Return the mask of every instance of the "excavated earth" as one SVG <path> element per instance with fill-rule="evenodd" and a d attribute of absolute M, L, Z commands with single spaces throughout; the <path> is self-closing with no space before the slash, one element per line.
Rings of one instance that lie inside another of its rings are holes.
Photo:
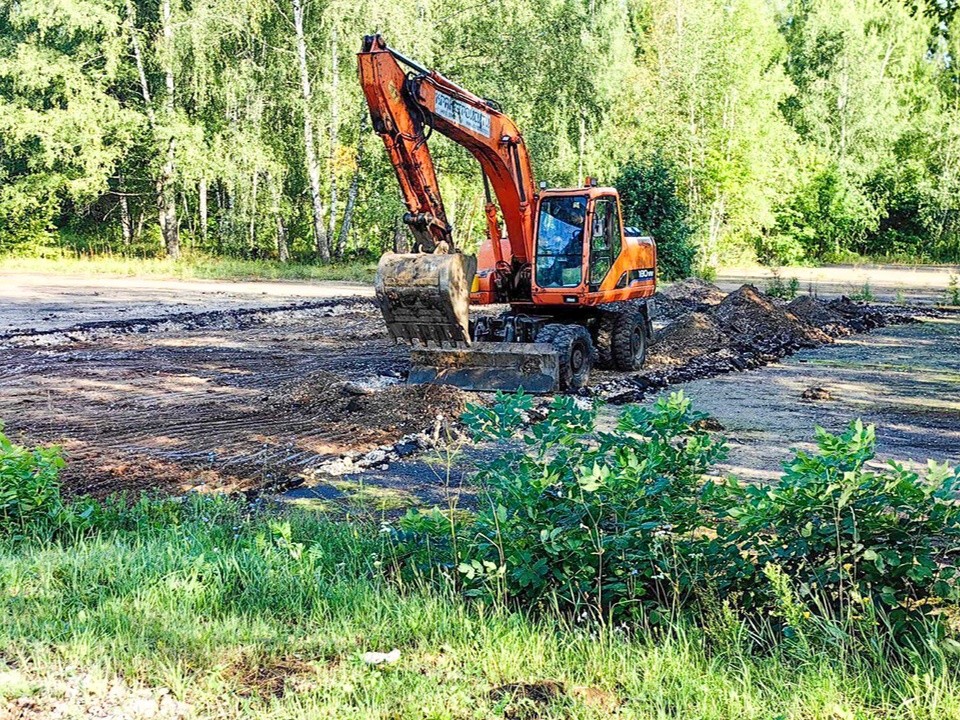
<path fill-rule="evenodd" d="M 228 309 L 167 315 L 158 319 L 99 321 L 56 330 L 21 329 L 0 334 L 0 413 L 9 436 L 20 443 L 59 443 L 69 461 L 62 477 L 69 492 L 102 496 L 113 492 L 223 490 L 255 494 L 315 482 L 318 475 L 340 476 L 369 466 L 383 469 L 399 457 L 414 455 L 437 441 L 443 421 L 459 417 L 467 402 L 487 402 L 491 398 L 442 386 L 404 385 L 407 351 L 390 344 L 379 313 L 368 298 L 342 298 L 264 309 Z M 614 404 L 637 401 L 668 385 L 761 366 L 800 349 L 831 343 L 834 338 L 894 323 L 912 322 L 926 310 L 861 305 L 842 298 L 826 302 L 803 296 L 789 304 L 773 300 L 749 285 L 727 295 L 708 283 L 689 281 L 676 284 L 657 297 L 658 342 L 651 348 L 647 369 L 637 373 L 598 372 L 586 395 L 599 396 Z"/>

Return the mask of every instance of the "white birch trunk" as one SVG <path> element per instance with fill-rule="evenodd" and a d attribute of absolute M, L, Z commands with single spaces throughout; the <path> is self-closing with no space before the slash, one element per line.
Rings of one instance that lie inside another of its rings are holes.
<path fill-rule="evenodd" d="M 206 247 L 208 232 L 208 193 L 207 180 L 204 176 L 199 179 L 198 194 L 198 208 L 200 223 L 200 232 L 202 243 Z"/>
<path fill-rule="evenodd" d="M 176 138 L 171 127 L 166 150 L 166 157 L 158 184 L 158 196 L 160 223 L 165 245 L 167 256 L 174 259 L 180 257 L 180 248 L 174 180 L 176 153 Z M 166 87 L 165 110 L 165 121 L 171 126 L 174 119 L 174 49 L 171 4 L 170 0 L 161 0 L 161 10 L 163 45 L 162 56 Z"/>
<path fill-rule="evenodd" d="M 328 168 L 330 189 L 328 238 L 333 239 L 336 233 L 336 223 L 338 196 L 335 161 L 338 141 L 339 103 L 339 83 L 337 30 L 335 22 L 331 28 L 331 94 Z M 343 249 L 338 241 L 334 250 L 337 257 L 341 257 Z"/>
<path fill-rule="evenodd" d="M 292 6 L 303 103 L 303 119 L 305 160 L 311 195 L 316 254 L 323 261 L 329 261 L 330 257 L 329 241 L 324 226 L 324 211 L 320 183 L 320 170 L 316 151 L 312 118 L 312 92 L 307 61 L 303 19 L 304 14 L 302 0 L 291 0 Z"/>

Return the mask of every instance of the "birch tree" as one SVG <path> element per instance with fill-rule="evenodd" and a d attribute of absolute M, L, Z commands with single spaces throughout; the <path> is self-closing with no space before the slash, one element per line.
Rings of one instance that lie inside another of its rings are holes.
<path fill-rule="evenodd" d="M 321 261 L 329 261 L 331 256 L 328 236 L 324 225 L 325 213 L 321 192 L 319 160 L 315 143 L 313 112 L 313 95 L 307 53 L 306 37 L 304 31 L 304 8 L 302 0 L 291 0 L 301 90 L 303 121 L 303 140 L 305 160 L 311 200 L 315 248 L 317 255 Z"/>

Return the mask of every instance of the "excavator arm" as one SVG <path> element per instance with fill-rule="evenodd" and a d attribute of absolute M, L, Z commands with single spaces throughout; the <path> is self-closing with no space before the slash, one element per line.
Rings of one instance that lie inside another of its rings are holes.
<path fill-rule="evenodd" d="M 403 218 L 414 234 L 422 251 L 443 253 L 455 249 L 453 230 L 445 214 L 432 157 L 427 142 L 431 131 L 439 132 L 467 149 L 480 163 L 487 192 L 486 212 L 488 233 L 496 260 L 496 270 L 502 284 L 511 288 L 511 295 L 529 291 L 529 266 L 533 245 L 533 225 L 532 208 L 536 191 L 529 154 L 517 125 L 492 103 L 473 94 L 437 73 L 429 70 L 388 47 L 380 35 L 365 36 L 358 58 L 361 84 L 370 110 L 373 127 L 383 141 L 395 170 L 408 211 Z M 497 208 L 490 194 L 491 187 L 506 229 L 510 254 L 505 258 L 497 220 Z"/>

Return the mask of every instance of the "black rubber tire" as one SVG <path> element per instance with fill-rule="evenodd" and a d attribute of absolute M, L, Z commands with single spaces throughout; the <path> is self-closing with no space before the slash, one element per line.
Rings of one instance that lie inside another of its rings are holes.
<path fill-rule="evenodd" d="M 647 346 L 647 325 L 645 316 L 642 310 L 634 307 L 630 307 L 617 312 L 613 318 L 610 348 L 610 352 L 613 366 L 616 370 L 625 371 L 634 371 L 642 368 L 645 361 Z"/>
<path fill-rule="evenodd" d="M 548 324 L 541 329 L 537 335 L 536 342 L 552 344 L 558 354 L 559 374 L 559 386 L 561 391 L 580 390 L 588 385 L 590 372 L 596 362 L 596 351 L 589 332 L 585 327 L 575 324 Z"/>
<path fill-rule="evenodd" d="M 615 322 L 617 314 L 615 311 L 604 310 L 600 312 L 595 328 L 595 336 L 594 340 L 598 359 L 598 367 L 607 370 L 615 369 L 612 346 Z"/>

